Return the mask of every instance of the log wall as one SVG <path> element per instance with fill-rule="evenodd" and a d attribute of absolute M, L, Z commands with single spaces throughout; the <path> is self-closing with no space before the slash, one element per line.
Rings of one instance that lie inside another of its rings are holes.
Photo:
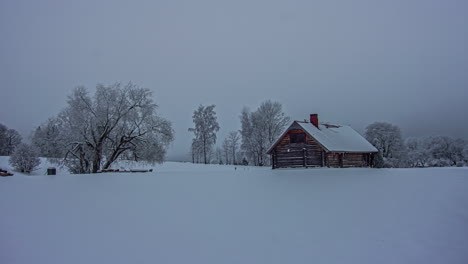
<path fill-rule="evenodd" d="M 366 167 L 371 165 L 370 153 L 346 153 L 330 152 L 328 153 L 327 154 L 327 166 L 330 167 Z"/>
<path fill-rule="evenodd" d="M 305 133 L 301 130 L 293 129 L 288 132 L 280 141 L 274 149 L 272 157 L 274 166 L 274 168 L 291 167 L 302 167 L 323 166 L 324 164 L 325 156 L 323 148 L 312 138 L 306 134 L 305 143 L 290 143 L 290 135 L 294 133 Z"/>
<path fill-rule="evenodd" d="M 341 167 L 340 156 L 340 154 L 339 153 L 329 152 L 327 154 L 327 161 L 326 166 L 331 167 Z"/>
<path fill-rule="evenodd" d="M 344 153 L 343 156 L 343 167 L 363 167 L 367 166 L 366 162 L 365 157 L 366 154 L 360 153 Z"/>
<path fill-rule="evenodd" d="M 272 162 L 273 168 L 298 167 L 315 167 L 319 166 L 338 167 L 366 167 L 372 165 L 373 157 L 372 153 L 354 153 L 332 152 L 328 152 L 314 139 L 297 126 L 293 125 L 285 136 L 281 139 L 272 152 Z M 290 143 L 290 135 L 296 133 L 305 133 L 305 142 L 301 143 Z"/>

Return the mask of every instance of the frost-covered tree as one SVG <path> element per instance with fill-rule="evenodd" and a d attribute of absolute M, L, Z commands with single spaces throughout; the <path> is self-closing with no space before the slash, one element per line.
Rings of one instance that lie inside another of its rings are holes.
<path fill-rule="evenodd" d="M 374 155 L 373 162 L 373 167 L 376 168 L 382 168 L 386 167 L 385 161 L 384 160 L 380 152 L 378 152 Z"/>
<path fill-rule="evenodd" d="M 462 165 L 464 161 L 464 150 L 468 143 L 462 139 L 454 139 L 450 137 L 442 136 L 437 136 L 435 137 L 411 138 L 406 141 L 408 152 L 409 161 L 411 166 L 435 166 L 440 167 L 447 166 Z"/>
<path fill-rule="evenodd" d="M 463 150 L 463 158 L 466 166 L 467 164 L 468 166 L 468 143 L 466 143 Z"/>
<path fill-rule="evenodd" d="M 223 141 L 222 147 L 224 160 L 225 160 L 225 164 L 230 164 L 231 158 L 230 144 L 228 138 L 225 138 Z"/>
<path fill-rule="evenodd" d="M 192 140 L 191 148 L 190 152 L 192 157 L 192 162 L 195 163 L 201 163 L 203 154 L 201 142 L 195 138 L 193 139 Z"/>
<path fill-rule="evenodd" d="M 195 127 L 193 128 L 189 128 L 188 131 L 194 133 L 194 142 L 191 146 L 200 146 L 203 156 L 203 160 L 205 164 L 208 164 L 210 160 L 210 156 L 212 152 L 212 148 L 216 143 L 216 134 L 220 128 L 217 119 L 216 112 L 214 111 L 215 105 L 211 105 L 207 106 L 200 105 L 197 110 L 195 110 L 192 117 Z"/>
<path fill-rule="evenodd" d="M 408 165 L 411 167 L 423 167 L 428 166 L 428 162 L 431 160 L 430 145 L 428 138 L 417 138 L 413 137 L 406 140 L 406 145 L 408 153 Z"/>
<path fill-rule="evenodd" d="M 382 157 L 385 161 L 386 167 L 402 167 L 406 166 L 406 162 L 407 156 L 406 148 L 402 137 L 400 128 L 395 125 L 383 122 L 376 122 L 366 127 L 365 137 L 368 141 L 377 148 Z"/>
<path fill-rule="evenodd" d="M 254 165 L 259 166 L 267 165 L 269 161 L 266 151 L 290 122 L 290 118 L 285 115 L 282 109 L 282 105 L 278 102 L 272 102 L 270 99 L 261 104 L 257 111 L 251 112 L 246 108 L 243 109 L 240 117 L 241 121 L 241 128 L 240 132 L 242 140 L 242 148 L 246 154 L 247 158 L 251 160 Z"/>
<path fill-rule="evenodd" d="M 238 151 L 241 139 L 239 133 L 236 131 L 231 131 L 226 138 L 224 138 L 222 146 L 223 156 L 226 164 L 232 164 L 236 165 L 239 160 L 240 162 L 240 159 Z"/>
<path fill-rule="evenodd" d="M 0 123 L 0 155 L 7 155 L 5 154 L 6 138 L 6 131 L 9 129 L 6 126 Z"/>
<path fill-rule="evenodd" d="M 38 152 L 41 157 L 54 158 L 63 158 L 65 149 L 65 146 L 61 145 L 65 142 L 60 137 L 65 135 L 61 135 L 60 130 L 63 124 L 60 123 L 62 119 L 56 118 L 51 118 L 40 126 L 35 129 L 32 136 L 32 145 L 36 148 Z"/>
<path fill-rule="evenodd" d="M 173 139 L 173 132 L 170 122 L 160 117 L 156 111 L 157 107 L 152 98 L 152 92 L 148 89 L 139 87 L 131 83 L 124 85 L 117 83 L 108 86 L 97 85 L 95 95 L 91 96 L 85 87 L 76 87 L 68 98 L 67 107 L 56 116 L 54 123 L 57 127 L 58 135 L 51 136 L 60 140 L 59 145 L 63 147 L 64 162 L 73 173 L 94 173 L 101 169 L 106 169 L 120 157 L 131 157 L 136 160 L 142 160 L 150 162 L 163 162 L 167 147 Z M 39 140 L 38 144 L 47 144 Z"/>
<path fill-rule="evenodd" d="M 0 155 L 3 156 L 8 156 L 12 154 L 17 146 L 22 142 L 22 138 L 20 134 L 15 130 L 14 129 L 10 129 L 4 125 L 0 123 Z"/>
<path fill-rule="evenodd" d="M 230 132 L 227 139 L 227 143 L 231 157 L 233 166 L 234 165 L 237 165 L 237 153 L 239 146 L 239 145 L 241 138 L 238 132 L 237 131 L 233 131 L 231 132 Z"/>
<path fill-rule="evenodd" d="M 215 153 L 215 162 L 220 165 L 223 165 L 223 150 L 219 147 L 217 147 Z"/>
<path fill-rule="evenodd" d="M 459 139 L 454 139 L 449 137 L 443 136 L 436 136 L 428 139 L 429 143 L 429 151 L 433 160 L 431 162 L 433 166 L 453 166 L 457 164 L 457 162 L 463 161 L 463 150 L 466 144 L 466 141 Z"/>
<path fill-rule="evenodd" d="M 240 117 L 241 123 L 241 128 L 240 133 L 242 141 L 241 144 L 241 149 L 244 151 L 245 155 L 245 160 L 249 160 L 253 161 L 257 159 L 254 154 L 255 150 L 254 143 L 252 136 L 253 132 L 252 117 L 251 119 L 252 114 L 248 108 L 244 107 L 242 110 Z"/>
<path fill-rule="evenodd" d="M 37 155 L 37 153 L 33 147 L 27 144 L 21 143 L 17 147 L 13 153 L 10 157 L 9 162 L 11 166 L 15 168 L 15 170 L 26 173 L 29 173 L 36 169 L 40 164 L 40 160 Z"/>

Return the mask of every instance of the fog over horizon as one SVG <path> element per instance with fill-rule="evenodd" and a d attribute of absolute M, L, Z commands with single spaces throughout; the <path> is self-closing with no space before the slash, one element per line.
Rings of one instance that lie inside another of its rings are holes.
<path fill-rule="evenodd" d="M 319 113 L 319 121 L 350 125 L 361 134 L 367 125 L 377 121 L 390 122 L 400 127 L 404 137 L 441 135 L 468 139 L 468 123 L 465 115 L 468 111 L 468 20 L 466 13 L 468 2 L 451 0 L 447 1 L 400 0 L 388 1 L 268 1 L 264 0 L 215 1 L 1 1 L 0 7 L 0 76 L 2 109 L 0 113 L 0 122 L 28 137 L 32 130 L 65 107 L 67 98 L 74 87 L 83 85 L 93 92 L 97 83 L 107 84 L 131 81 L 139 86 L 151 89 L 160 114 L 172 122 L 176 137 L 168 154 L 168 159 L 180 159 L 188 155 L 192 136 L 186 129 L 193 126 L 192 115 L 198 105 L 215 104 L 219 123 L 218 145 L 230 131 L 240 129 L 239 115 L 244 105 L 254 111 L 267 98 L 282 103 L 285 113 L 295 120 L 308 119 L 310 113 Z"/>

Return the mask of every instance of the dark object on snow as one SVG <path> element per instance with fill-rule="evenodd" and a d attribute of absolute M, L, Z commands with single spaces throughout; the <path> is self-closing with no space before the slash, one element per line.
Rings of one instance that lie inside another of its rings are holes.
<path fill-rule="evenodd" d="M 56 175 L 56 169 L 57 168 L 51 167 L 47 169 L 47 175 Z"/>
<path fill-rule="evenodd" d="M 9 176 L 13 176 L 13 174 L 8 172 L 9 171 L 4 170 L 0 168 L 0 176 L 4 177 Z"/>
<path fill-rule="evenodd" d="M 120 170 L 118 169 L 104 169 L 100 171 L 101 173 L 114 172 L 120 172 Z"/>
<path fill-rule="evenodd" d="M 148 170 L 142 169 L 133 169 L 129 171 L 132 172 L 152 172 L 153 170 L 152 169 Z"/>

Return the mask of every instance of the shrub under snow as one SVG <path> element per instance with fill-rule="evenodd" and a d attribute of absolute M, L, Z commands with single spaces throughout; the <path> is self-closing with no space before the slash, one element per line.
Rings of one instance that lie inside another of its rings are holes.
<path fill-rule="evenodd" d="M 29 173 L 38 167 L 40 163 L 40 159 L 37 156 L 37 154 L 35 150 L 29 145 L 22 143 L 17 147 L 12 155 L 9 160 L 9 162 L 15 169 L 16 170 L 22 172 Z"/>

